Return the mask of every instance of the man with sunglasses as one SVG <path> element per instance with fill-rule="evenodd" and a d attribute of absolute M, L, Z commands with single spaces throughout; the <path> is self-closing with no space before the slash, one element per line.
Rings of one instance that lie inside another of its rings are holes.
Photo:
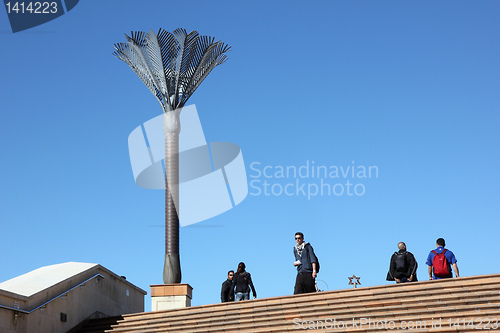
<path fill-rule="evenodd" d="M 304 241 L 304 236 L 302 232 L 297 232 L 295 235 L 296 244 L 293 250 L 296 261 L 292 264 L 297 267 L 297 275 L 294 290 L 294 294 L 308 293 L 316 291 L 315 284 L 315 279 L 317 276 L 317 270 L 318 260 L 311 245 Z"/>
<path fill-rule="evenodd" d="M 227 280 L 223 282 L 221 290 L 221 302 L 227 302 L 234 301 L 234 293 L 231 287 L 232 286 L 232 282 L 234 275 L 234 271 L 230 269 L 227 276 Z"/>

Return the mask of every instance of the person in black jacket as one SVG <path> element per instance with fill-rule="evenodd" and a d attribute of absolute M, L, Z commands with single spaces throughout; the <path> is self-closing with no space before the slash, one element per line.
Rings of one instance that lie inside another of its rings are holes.
<path fill-rule="evenodd" d="M 234 270 L 230 270 L 229 272 L 228 270 L 227 280 L 222 283 L 221 294 L 221 302 L 227 302 L 234 301 L 234 293 L 231 288 L 234 274 Z"/>
<path fill-rule="evenodd" d="M 400 283 L 418 281 L 416 272 L 418 265 L 412 253 L 406 250 L 406 246 L 404 242 L 399 242 L 398 247 L 399 251 L 394 253 L 391 258 L 389 271 L 386 280 L 389 281 L 396 281 L 396 283 Z"/>
<path fill-rule="evenodd" d="M 238 265 L 237 272 L 236 272 L 232 281 L 232 289 L 235 293 L 235 301 L 248 300 L 250 299 L 250 289 L 251 287 L 254 299 L 257 298 L 256 292 L 252 281 L 250 273 L 245 271 L 245 265 L 242 261 Z"/>

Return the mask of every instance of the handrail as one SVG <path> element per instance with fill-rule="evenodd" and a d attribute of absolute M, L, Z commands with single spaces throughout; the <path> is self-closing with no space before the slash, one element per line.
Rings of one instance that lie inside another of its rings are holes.
<path fill-rule="evenodd" d="M 38 306 L 30 311 L 23 310 L 3 305 L 0 304 L 0 308 L 4 308 L 10 310 L 27 314 L 29 314 L 41 308 L 46 306 L 49 303 L 57 299 L 57 298 L 65 296 L 67 293 L 93 279 L 96 278 L 101 277 L 99 278 L 105 279 L 105 277 L 98 273 L 88 279 L 69 289 L 55 297 L 44 303 Z"/>

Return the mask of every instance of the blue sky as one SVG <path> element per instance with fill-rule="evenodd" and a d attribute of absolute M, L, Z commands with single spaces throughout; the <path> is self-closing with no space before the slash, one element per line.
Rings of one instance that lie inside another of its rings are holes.
<path fill-rule="evenodd" d="M 394 1 L 289 1 L 209 1 L 84 1 L 58 19 L 23 32 L 12 34 L 5 10 L 0 10 L 1 74 L 0 148 L 2 169 L 0 221 L 1 231 L 0 282 L 40 267 L 70 261 L 99 263 L 149 292 L 149 285 L 162 283 L 164 247 L 164 193 L 160 190 L 145 190 L 134 184 L 127 146 L 127 137 L 134 128 L 162 112 L 156 100 L 130 69 L 112 55 L 114 43 L 125 41 L 124 32 L 183 28 L 216 37 L 232 46 L 228 61 L 214 70 L 187 103 L 196 105 L 208 141 L 234 142 L 241 147 L 249 181 L 266 179 L 257 176 L 255 165 L 275 167 L 312 164 L 330 167 L 377 166 L 378 177 L 323 179 L 330 184 L 362 184 L 364 195 L 290 195 L 258 195 L 251 186 L 246 200 L 227 213 L 181 229 L 181 257 L 183 282 L 193 285 L 193 305 L 220 302 L 220 287 L 228 271 L 244 260 L 253 278 L 259 298 L 292 294 L 295 277 L 292 252 L 295 231 L 302 231 L 322 262 L 319 286 L 330 290 L 347 288 L 348 276 L 361 276 L 362 287 L 384 284 L 390 258 L 399 241 L 404 241 L 419 263 L 418 278 L 427 279 L 425 259 L 439 237 L 446 238 L 448 248 L 455 253 L 462 276 L 498 273 L 499 194 L 500 56 L 499 2 L 442 1 L 438 3 L 413 3 Z M 278 190 L 299 178 L 267 178 Z M 307 184 L 319 184 L 320 179 L 298 179 Z M 146 310 L 150 310 L 150 298 L 146 297 Z"/>

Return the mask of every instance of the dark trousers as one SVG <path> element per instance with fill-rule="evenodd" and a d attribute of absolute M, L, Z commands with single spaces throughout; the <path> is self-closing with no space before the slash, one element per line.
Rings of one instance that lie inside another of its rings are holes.
<path fill-rule="evenodd" d="M 294 294 L 299 294 L 303 293 L 316 292 L 315 284 L 315 280 L 312 276 L 312 272 L 307 272 L 305 273 L 298 273 L 296 279 L 295 287 L 294 290 Z"/>

